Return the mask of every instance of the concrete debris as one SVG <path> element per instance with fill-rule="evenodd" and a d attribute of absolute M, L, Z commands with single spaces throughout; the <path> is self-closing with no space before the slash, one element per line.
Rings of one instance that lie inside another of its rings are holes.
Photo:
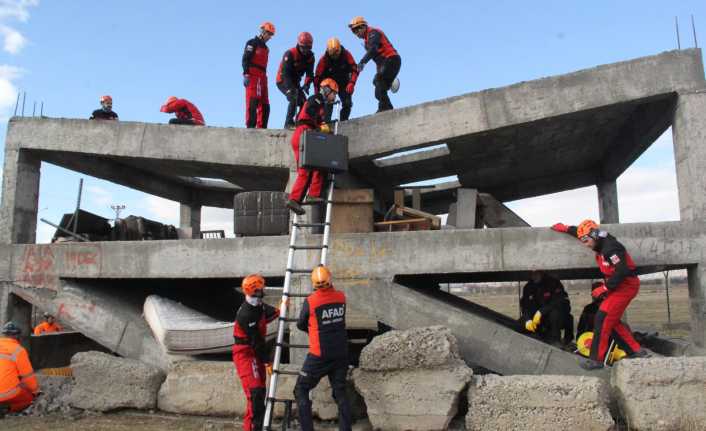
<path fill-rule="evenodd" d="M 163 372 L 157 368 L 136 360 L 121 358 L 99 352 L 92 351 L 78 353 L 71 359 L 71 366 L 73 370 L 74 382 L 69 401 L 70 405 L 77 408 L 104 412 L 123 408 L 150 409 L 156 408 L 158 391 L 165 377 Z"/>
<path fill-rule="evenodd" d="M 332 390 L 328 378 L 324 377 L 317 386 L 311 393 L 313 415 L 322 420 L 337 420 L 338 416 L 338 407 L 332 395 Z M 366 417 L 366 409 L 364 400 L 356 390 L 352 378 L 352 373 L 348 373 L 346 392 L 351 409 L 353 420 L 361 419 Z"/>
<path fill-rule="evenodd" d="M 468 413 L 466 417 L 466 429 L 470 431 L 495 429 L 512 430 L 525 430 L 530 429 L 553 430 L 593 431 L 610 429 L 614 423 L 609 410 L 610 390 L 608 385 L 604 380 L 594 377 L 560 376 L 551 375 L 537 376 L 518 375 L 510 376 L 485 375 L 474 376 L 468 391 Z"/>
<path fill-rule="evenodd" d="M 390 331 L 374 338 L 370 344 L 363 349 L 360 358 L 360 368 L 370 371 L 398 370 L 420 368 L 433 368 L 451 362 L 456 362 L 461 359 L 456 338 L 449 329 L 443 326 L 424 327 L 414 328 L 404 331 Z"/>
<path fill-rule="evenodd" d="M 50 376 L 37 373 L 37 377 L 40 389 L 42 393 L 34 401 L 23 413 L 35 416 L 44 416 L 50 414 L 71 414 L 71 408 L 69 405 L 69 398 L 73 381 L 71 377 L 55 376 Z"/>
<path fill-rule="evenodd" d="M 408 331 L 391 331 L 376 338 L 364 348 L 361 357 L 361 368 L 354 370 L 353 377 L 356 389 L 364 398 L 368 415 L 374 429 L 395 430 L 445 430 L 458 410 L 459 396 L 471 379 L 473 373 L 459 357 L 456 339 L 447 328 L 436 326 L 425 328 L 414 328 Z"/>
<path fill-rule="evenodd" d="M 233 363 L 229 362 L 203 361 L 182 361 L 171 365 L 165 381 L 158 393 L 158 406 L 160 410 L 174 413 L 213 416 L 243 416 L 246 410 L 246 401 L 241 384 L 236 374 Z"/>
<path fill-rule="evenodd" d="M 624 360 L 617 363 L 612 370 L 611 382 L 614 388 L 621 414 L 632 429 L 639 430 L 665 430 L 682 429 L 689 430 L 706 429 L 706 357 L 674 357 L 672 358 L 659 358 Z"/>

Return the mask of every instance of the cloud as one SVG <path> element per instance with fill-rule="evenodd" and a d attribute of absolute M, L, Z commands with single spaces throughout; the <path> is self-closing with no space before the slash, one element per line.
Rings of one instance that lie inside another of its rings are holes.
<path fill-rule="evenodd" d="M 142 200 L 143 207 L 141 208 L 137 208 L 136 211 L 130 211 L 130 213 L 148 218 L 163 223 L 178 226 L 179 222 L 179 204 L 180 203 L 156 196 L 148 196 Z M 145 213 L 140 213 L 143 208 L 147 212 Z"/>
<path fill-rule="evenodd" d="M 13 19 L 25 22 L 29 19 L 29 8 L 39 6 L 39 0 L 0 0 L 0 20 Z"/>
<path fill-rule="evenodd" d="M 3 49 L 11 54 L 18 54 L 21 49 L 27 44 L 27 39 L 20 33 L 16 30 L 10 27 L 4 25 L 0 25 L 0 33 L 4 38 Z"/>
<path fill-rule="evenodd" d="M 233 228 L 234 230 L 234 219 L 233 210 L 229 209 L 210 207 L 203 207 L 202 211 L 201 230 L 224 230 L 226 237 L 233 237 L 234 235 Z"/>
<path fill-rule="evenodd" d="M 18 91 L 13 82 L 21 77 L 23 73 L 22 69 L 13 66 L 5 65 L 0 65 L 0 120 L 6 121 L 15 105 Z"/>
<path fill-rule="evenodd" d="M 112 194 L 103 188 L 98 186 L 91 185 L 87 187 L 87 191 L 93 202 L 97 206 L 101 206 L 101 207 L 109 205 L 113 202 Z"/>

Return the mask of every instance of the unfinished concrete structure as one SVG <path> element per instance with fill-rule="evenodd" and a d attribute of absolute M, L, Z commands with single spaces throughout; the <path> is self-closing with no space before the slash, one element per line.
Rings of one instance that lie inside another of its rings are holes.
<path fill-rule="evenodd" d="M 700 49 L 671 52 L 408 107 L 342 123 L 340 131 L 350 138 L 351 171 L 343 181 L 347 186 L 374 188 L 381 209 L 392 200 L 392 187 L 415 181 L 458 175 L 458 180 L 423 191 L 422 209 L 436 213 L 449 212 L 456 230 L 334 235 L 329 258 L 338 285 L 349 295 L 351 306 L 398 329 L 443 323 L 457 336 L 465 361 L 505 374 L 581 374 L 576 357 L 513 331 L 509 318 L 440 291 L 439 282 L 524 280 L 529 270 L 542 267 L 564 278 L 598 278 L 592 254 L 567 237 L 542 228 L 531 228 L 501 203 L 596 184 L 601 222 L 627 246 L 642 273 L 679 268 L 688 269 L 692 338 L 696 346 L 706 347 L 706 175 L 706 84 Z M 141 299 L 156 289 L 171 291 L 165 284 L 179 285 L 179 295 L 205 295 L 222 304 L 226 290 L 246 274 L 257 271 L 276 281 L 285 275 L 287 237 L 239 238 L 215 241 L 200 240 L 82 243 L 34 245 L 41 161 L 45 161 L 180 202 L 181 225 L 198 232 L 201 206 L 232 207 L 234 194 L 244 190 L 284 190 L 293 165 L 288 131 L 221 128 L 198 128 L 123 122 L 16 118 L 10 121 L 6 143 L 0 234 L 0 317 L 28 325 L 28 302 L 54 312 L 77 329 L 115 352 L 162 366 L 168 361 L 141 317 Z M 616 178 L 669 127 L 673 129 L 681 218 L 679 222 L 619 224 Z M 295 266 L 311 268 L 316 260 L 313 253 Z M 431 149 L 390 158 L 394 153 L 427 147 Z"/>

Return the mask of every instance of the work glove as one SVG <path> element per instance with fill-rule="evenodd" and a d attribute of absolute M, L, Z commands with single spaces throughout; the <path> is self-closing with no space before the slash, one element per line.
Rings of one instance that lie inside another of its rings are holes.
<path fill-rule="evenodd" d="M 266 374 L 268 377 L 272 375 L 273 371 L 273 364 L 271 363 L 266 363 L 265 366 Z"/>
<path fill-rule="evenodd" d="M 596 300 L 600 300 L 605 298 L 606 297 L 609 291 L 605 285 L 605 284 L 601 283 L 598 287 L 594 288 L 591 293 L 592 297 Z"/>
<path fill-rule="evenodd" d="M 534 333 L 536 331 L 537 327 L 533 320 L 527 320 L 525 324 L 525 329 L 530 332 Z"/>
<path fill-rule="evenodd" d="M 365 63 L 361 62 L 357 64 L 358 71 L 359 73 L 363 73 L 362 72 L 365 66 Z"/>
<path fill-rule="evenodd" d="M 534 322 L 535 327 L 537 327 L 539 326 L 541 321 L 542 315 L 541 311 L 537 310 L 532 319 L 533 324 Z"/>
<path fill-rule="evenodd" d="M 243 84 L 246 88 L 249 85 L 250 81 L 250 76 L 246 74 L 247 75 L 243 75 Z"/>
<path fill-rule="evenodd" d="M 559 232 L 564 233 L 568 232 L 569 228 L 568 226 L 562 223 L 557 223 L 552 226 L 551 227 L 552 230 Z"/>
<path fill-rule="evenodd" d="M 350 95 L 352 95 L 354 91 L 354 84 L 351 82 L 349 82 L 346 87 L 346 92 Z"/>
<path fill-rule="evenodd" d="M 324 133 L 331 133 L 331 129 L 329 125 L 327 123 L 323 123 L 319 126 L 319 130 Z"/>

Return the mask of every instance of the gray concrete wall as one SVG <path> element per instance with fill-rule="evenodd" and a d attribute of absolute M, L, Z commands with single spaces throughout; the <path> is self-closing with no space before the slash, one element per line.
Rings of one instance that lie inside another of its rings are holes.
<path fill-rule="evenodd" d="M 39 193 L 40 171 L 41 161 L 36 155 L 25 150 L 6 148 L 2 184 L 2 203 L 0 207 L 0 244 L 23 243 L 35 243 Z"/>
<path fill-rule="evenodd" d="M 601 224 L 612 224 L 619 223 L 619 210 L 617 186 L 616 180 L 597 183 L 599 214 L 599 219 Z"/>

